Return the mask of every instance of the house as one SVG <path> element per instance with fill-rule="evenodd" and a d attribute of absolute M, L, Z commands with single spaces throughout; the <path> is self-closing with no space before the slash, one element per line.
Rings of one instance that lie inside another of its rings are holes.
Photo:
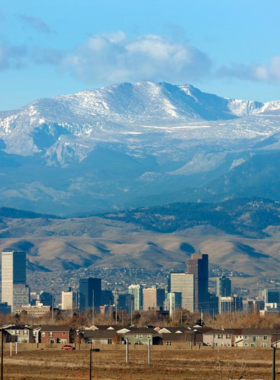
<path fill-rule="evenodd" d="M 120 340 L 120 338 L 116 331 L 112 330 L 94 330 L 96 331 L 88 330 L 84 330 L 81 335 L 82 342 L 84 343 L 105 344 L 109 344 L 118 343 Z"/>
<path fill-rule="evenodd" d="M 128 332 L 124 334 L 123 335 L 123 339 L 124 341 L 128 340 L 128 343 L 134 345 L 148 345 L 149 340 L 151 345 L 161 345 L 163 344 L 163 340 L 162 336 L 152 329 L 144 328 L 143 329 L 139 328 Z"/>
<path fill-rule="evenodd" d="M 231 330 L 222 330 L 214 329 L 204 332 L 203 333 L 203 345 L 218 347 L 231 347 L 233 344 L 233 335 Z"/>
<path fill-rule="evenodd" d="M 59 326 L 54 326 L 44 325 L 46 326 L 41 326 L 40 333 L 40 343 L 50 344 L 57 343 L 62 343 L 66 344 L 70 343 L 70 329 L 69 327 Z"/>
<path fill-rule="evenodd" d="M 247 328 L 243 329 L 242 328 L 242 332 L 243 342 L 242 347 L 268 348 L 271 348 L 272 344 L 276 341 L 280 339 L 280 330 L 278 333 L 279 339 L 277 336 L 277 331 L 272 329 L 268 329 Z"/>
<path fill-rule="evenodd" d="M 35 341 L 34 337 L 33 336 L 33 330 L 32 328 L 28 326 L 16 325 L 8 325 L 6 326 L 0 327 L 5 330 L 5 341 L 8 342 L 29 343 L 34 343 Z"/>
<path fill-rule="evenodd" d="M 162 337 L 164 346 L 165 345 L 173 345 L 179 343 L 181 343 L 185 345 L 192 346 L 196 344 L 196 332 L 190 331 L 191 332 L 177 333 L 164 333 L 160 334 Z"/>

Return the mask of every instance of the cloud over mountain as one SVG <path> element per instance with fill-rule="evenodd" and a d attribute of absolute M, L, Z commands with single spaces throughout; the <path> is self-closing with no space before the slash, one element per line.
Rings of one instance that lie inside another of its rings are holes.
<path fill-rule="evenodd" d="M 241 64 L 230 66 L 232 67 L 222 66 L 218 71 L 218 76 L 223 77 L 231 77 L 240 79 L 245 80 L 263 82 L 276 84 L 280 84 L 280 54 L 271 58 L 270 62 L 266 64 L 264 63 L 252 63 L 248 65 Z"/>
<path fill-rule="evenodd" d="M 153 34 L 140 36 L 134 39 L 130 39 L 122 32 L 117 32 L 119 33 L 91 35 L 85 43 L 78 46 L 71 52 L 66 55 L 61 63 L 64 69 L 69 70 L 80 78 L 88 82 L 95 83 L 106 83 L 126 81 L 149 80 L 157 81 L 166 80 L 177 82 L 185 82 L 191 80 L 196 80 L 208 75 L 211 70 L 212 64 L 211 59 L 205 54 L 187 42 L 180 42 L 157 35 Z"/>

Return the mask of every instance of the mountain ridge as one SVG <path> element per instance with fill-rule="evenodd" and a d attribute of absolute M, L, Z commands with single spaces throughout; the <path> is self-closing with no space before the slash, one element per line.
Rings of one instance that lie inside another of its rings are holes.
<path fill-rule="evenodd" d="M 229 198 L 242 197 L 254 187 L 254 196 L 265 196 L 264 191 L 271 182 L 270 197 L 274 200 L 279 194 L 277 187 L 278 168 L 273 164 L 280 147 L 280 101 L 264 103 L 229 99 L 205 93 L 190 85 L 174 85 L 166 83 L 139 82 L 135 84 L 125 83 L 36 101 L 19 110 L 0 113 L 0 185 L 1 195 L 0 206 L 25 209 L 44 214 L 71 215 L 88 211 L 103 212 L 128 206 L 141 206 L 141 199 L 164 199 L 165 195 L 181 192 L 177 200 L 189 202 L 210 201 L 222 201 Z M 271 168 L 263 180 L 257 172 L 263 157 Z M 235 185 L 238 175 L 243 182 Z M 246 175 L 241 171 L 246 168 Z"/>

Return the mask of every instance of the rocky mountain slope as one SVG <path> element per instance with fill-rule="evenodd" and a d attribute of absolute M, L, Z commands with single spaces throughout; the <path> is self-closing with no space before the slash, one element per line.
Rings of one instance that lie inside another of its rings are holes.
<path fill-rule="evenodd" d="M 167 201 L 221 201 L 228 198 L 242 197 L 254 188 L 254 196 L 265 197 L 268 190 L 268 197 L 274 199 L 280 196 L 277 183 L 279 168 L 274 164 L 280 148 L 280 101 L 265 103 L 228 99 L 205 93 L 189 85 L 178 86 L 165 83 L 140 82 L 135 84 L 125 83 L 63 96 L 38 100 L 18 110 L 0 113 L 0 187 L 1 193 L 0 206 L 15 207 L 42 213 L 51 213 L 65 215 L 81 213 L 106 211 L 112 209 L 149 204 L 158 204 L 155 200 Z M 259 175 L 259 166 L 264 161 L 272 166 L 264 178 Z"/>

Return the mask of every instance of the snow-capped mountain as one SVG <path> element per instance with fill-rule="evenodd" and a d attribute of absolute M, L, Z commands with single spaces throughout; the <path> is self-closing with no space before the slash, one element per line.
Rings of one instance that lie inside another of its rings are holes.
<path fill-rule="evenodd" d="M 73 136 L 83 138 L 101 138 L 105 134 L 107 140 L 109 132 L 120 134 L 148 132 L 152 129 L 162 129 L 179 128 L 190 123 L 198 123 L 191 126 L 192 132 L 189 137 L 197 138 L 193 131 L 202 129 L 200 123 L 207 121 L 216 126 L 220 120 L 231 121 L 241 117 L 260 116 L 270 113 L 276 114 L 280 109 L 280 102 L 270 102 L 265 104 L 257 102 L 227 99 L 210 94 L 204 93 L 190 85 L 183 85 L 179 86 L 163 83 L 140 82 L 135 84 L 126 83 L 110 86 L 95 90 L 90 90 L 73 94 L 38 100 L 18 110 L 0 113 L 0 137 L 5 141 L 7 152 L 25 155 L 29 155 L 41 152 L 48 148 L 52 147 L 51 151 L 46 153 L 47 158 L 51 155 L 54 149 L 62 150 L 60 136 Z M 79 146 L 79 141 L 75 141 L 74 151 L 87 151 L 87 145 Z M 225 136 L 229 137 L 226 125 L 222 128 L 225 132 Z M 223 137 L 223 132 L 219 130 L 216 137 Z M 71 141 L 65 141 L 66 146 L 71 146 Z M 234 128 L 230 127 L 235 139 Z"/>
<path fill-rule="evenodd" d="M 191 186 L 202 186 L 216 176 L 227 173 L 232 175 L 250 161 L 259 162 L 255 157 L 258 152 L 268 151 L 275 152 L 280 148 L 280 100 L 264 103 L 224 98 L 203 92 L 190 85 L 174 85 L 166 83 L 139 82 L 134 84 L 126 83 L 36 101 L 18 110 L 0 113 L 0 187 L 3 205 L 23 207 L 37 211 L 54 213 L 67 210 L 101 209 L 113 207 L 130 199 L 156 194 L 162 192 L 178 191 Z M 205 192 L 216 194 L 217 190 L 212 187 Z M 191 199 L 197 202 L 200 196 L 194 194 Z M 93 207 L 87 206 L 90 201 Z"/>

